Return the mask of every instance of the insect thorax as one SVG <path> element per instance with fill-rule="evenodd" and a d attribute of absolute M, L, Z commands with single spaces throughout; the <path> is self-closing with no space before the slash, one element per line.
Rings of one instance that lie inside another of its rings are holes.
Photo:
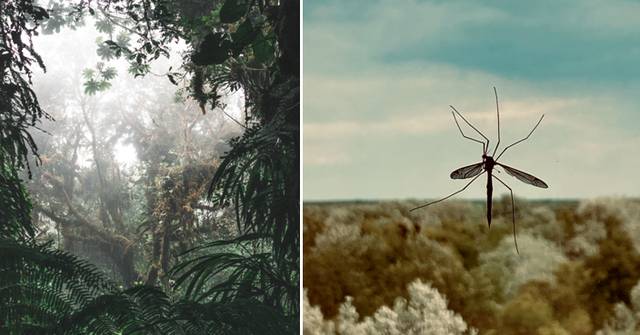
<path fill-rule="evenodd" d="M 495 163 L 493 157 L 485 155 L 483 155 L 482 158 L 483 158 L 484 168 L 486 170 L 490 170 L 494 167 Z"/>

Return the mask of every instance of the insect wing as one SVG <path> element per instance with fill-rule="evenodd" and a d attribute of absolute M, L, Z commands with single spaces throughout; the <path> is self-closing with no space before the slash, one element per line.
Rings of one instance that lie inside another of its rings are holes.
<path fill-rule="evenodd" d="M 453 179 L 465 179 L 477 176 L 478 175 L 483 172 L 483 163 L 481 162 L 479 163 L 478 163 L 463 167 L 456 170 L 451 173 L 450 176 Z"/>
<path fill-rule="evenodd" d="M 538 178 L 534 176 L 516 169 L 499 163 L 496 164 L 500 165 L 510 175 L 515 177 L 521 181 L 528 184 L 538 187 L 543 188 L 548 188 L 548 186 L 545 182 Z"/>

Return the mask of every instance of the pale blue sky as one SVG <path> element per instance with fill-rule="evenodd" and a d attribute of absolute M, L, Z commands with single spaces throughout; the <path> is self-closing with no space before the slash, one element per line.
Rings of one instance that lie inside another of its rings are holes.
<path fill-rule="evenodd" d="M 433 198 L 449 194 L 465 184 L 448 178 L 451 170 L 481 160 L 481 146 L 460 137 L 448 108 L 452 104 L 494 141 L 496 133 L 495 106 L 492 85 L 497 87 L 501 105 L 502 141 L 506 144 L 525 136 L 543 112 L 545 119 L 529 141 L 515 147 L 502 157 L 501 162 L 531 173 L 546 181 L 551 187 L 545 190 L 526 185 L 503 173 L 498 175 L 511 185 L 518 197 L 549 198 L 640 195 L 640 177 L 633 176 L 640 167 L 640 19 L 640 3 L 628 1 L 409 1 L 304 1 L 304 117 L 304 200 L 342 199 Z M 478 180 L 461 197 L 481 198 L 485 191 L 485 181 Z M 507 191 L 498 186 L 497 194 Z"/>

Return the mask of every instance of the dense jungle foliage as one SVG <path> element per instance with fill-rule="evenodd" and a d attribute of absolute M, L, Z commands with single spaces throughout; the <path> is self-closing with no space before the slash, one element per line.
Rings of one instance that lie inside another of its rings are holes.
<path fill-rule="evenodd" d="M 0 0 L 0 250 L 0 334 L 282 334 L 299 332 L 299 2 L 295 0 L 273 1 L 222 0 L 218 1 L 129 0 L 61 1 Z M 79 43 L 64 45 L 60 51 L 69 60 L 46 65 L 38 51 L 38 34 L 68 34 L 90 24 L 100 35 L 91 51 L 99 58 L 91 68 L 72 66 L 74 57 L 81 57 L 85 48 Z M 180 65 L 158 75 L 153 65 L 178 54 Z M 241 118 L 230 114 L 227 106 L 243 96 Z M 135 165 L 120 161 L 121 151 L 135 151 Z M 123 87 L 117 83 L 127 75 L 140 79 L 132 86 Z M 34 81 L 34 71 L 48 69 L 47 81 Z M 126 73 L 119 72 L 117 62 L 126 63 Z"/>
<path fill-rule="evenodd" d="M 640 201 L 636 199 L 613 198 L 573 201 L 533 201 L 517 200 L 517 219 L 520 256 L 516 252 L 512 239 L 510 198 L 506 196 L 494 204 L 495 221 L 488 230 L 483 201 L 453 201 L 437 204 L 427 210 L 408 212 L 421 202 L 416 201 L 355 203 L 305 203 L 303 212 L 304 334 L 556 334 L 640 334 Z"/>

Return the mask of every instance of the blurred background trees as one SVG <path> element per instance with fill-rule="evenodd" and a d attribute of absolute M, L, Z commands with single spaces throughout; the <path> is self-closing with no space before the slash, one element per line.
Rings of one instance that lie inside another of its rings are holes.
<path fill-rule="evenodd" d="M 509 197 L 496 203 L 494 224 L 487 230 L 482 202 L 462 201 L 439 204 L 428 211 L 413 213 L 408 212 L 417 202 L 409 201 L 353 203 L 307 203 L 304 208 L 304 262 L 305 316 L 305 330 L 310 334 L 354 334 L 359 332 L 340 332 L 336 325 L 341 322 L 345 302 L 359 314 L 353 321 L 373 335 L 370 326 L 384 320 L 396 325 L 389 310 L 396 310 L 397 299 L 413 300 L 415 295 L 407 287 L 420 280 L 447 300 L 446 309 L 460 316 L 469 329 L 476 329 L 481 334 L 633 334 L 638 333 L 637 297 L 640 291 L 639 255 L 634 232 L 640 218 L 638 214 L 640 203 L 637 199 L 617 198 L 574 201 L 518 201 L 518 237 L 520 244 L 520 256 L 514 249 L 510 228 Z M 424 305 L 438 306 L 436 295 L 425 295 L 431 302 Z"/>

